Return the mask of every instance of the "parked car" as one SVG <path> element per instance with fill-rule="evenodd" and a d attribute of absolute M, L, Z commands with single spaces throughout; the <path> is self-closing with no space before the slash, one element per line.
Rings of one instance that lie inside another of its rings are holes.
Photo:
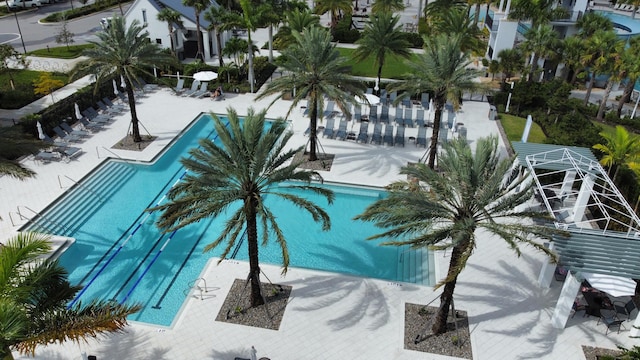
<path fill-rule="evenodd" d="M 40 7 L 42 4 L 40 0 L 8 0 L 7 5 L 9 9 L 16 9 L 25 8 Z"/>

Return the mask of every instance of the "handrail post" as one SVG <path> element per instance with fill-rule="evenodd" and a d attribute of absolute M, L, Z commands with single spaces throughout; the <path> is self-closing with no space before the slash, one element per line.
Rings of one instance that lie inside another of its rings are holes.
<path fill-rule="evenodd" d="M 96 146 L 96 151 L 97 157 L 98 159 L 102 158 L 100 156 L 99 150 L 99 146 Z"/>

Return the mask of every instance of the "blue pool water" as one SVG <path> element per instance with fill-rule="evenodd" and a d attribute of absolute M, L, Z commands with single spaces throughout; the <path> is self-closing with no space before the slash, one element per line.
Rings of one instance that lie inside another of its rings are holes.
<path fill-rule="evenodd" d="M 633 19 L 629 16 L 619 14 L 613 12 L 603 11 L 599 13 L 606 17 L 610 19 L 613 24 L 615 29 L 619 36 L 626 38 L 640 34 L 640 19 Z"/>
<path fill-rule="evenodd" d="M 43 213 L 41 218 L 28 225 L 27 230 L 41 230 L 60 235 L 74 237 L 77 241 L 60 256 L 60 262 L 69 271 L 71 283 L 85 285 L 80 301 L 84 302 L 95 298 L 142 303 L 143 311 L 131 316 L 130 320 L 170 326 L 185 300 L 195 279 L 199 278 L 207 261 L 222 254 L 224 246 L 205 254 L 202 248 L 216 238 L 225 220 L 225 216 L 200 222 L 181 229 L 172 237 L 159 231 L 155 225 L 159 213 L 146 213 L 145 209 L 162 201 L 163 196 L 185 171 L 178 160 L 203 137 L 215 138 L 212 121 L 208 115 L 203 115 L 153 164 L 130 163 L 110 160 L 104 163 Z M 322 204 L 331 217 L 332 229 L 323 233 L 319 224 L 314 223 L 309 215 L 275 197 L 265 199 L 276 216 L 287 240 L 290 256 L 290 266 L 329 271 L 383 279 L 429 284 L 429 254 L 425 251 L 416 251 L 403 248 L 378 246 L 378 242 L 364 241 L 368 237 L 381 231 L 371 224 L 350 220 L 372 203 L 385 195 L 383 190 L 326 184 L 336 193 L 335 202 L 330 206 L 321 198 L 305 193 L 304 197 Z M 260 262 L 281 265 L 281 250 L 272 240 L 266 247 L 260 247 Z M 245 241 L 234 256 L 239 260 L 248 260 Z"/>

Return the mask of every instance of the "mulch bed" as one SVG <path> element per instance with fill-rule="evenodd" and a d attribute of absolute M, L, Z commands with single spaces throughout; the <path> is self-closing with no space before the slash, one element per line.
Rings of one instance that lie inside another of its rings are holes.
<path fill-rule="evenodd" d="M 301 151 L 296 154 L 293 159 L 294 162 L 301 162 L 300 168 L 304 169 L 315 170 L 330 171 L 332 166 L 333 161 L 335 157 L 335 154 L 316 153 L 318 159 L 314 161 L 309 161 L 309 152 Z"/>
<path fill-rule="evenodd" d="M 217 321 L 274 330 L 278 330 L 281 323 L 292 288 L 291 286 L 266 283 L 262 283 L 262 291 L 265 298 L 266 304 L 253 308 L 250 307 L 250 284 L 246 284 L 246 279 L 236 279 L 231 287 L 219 312 L 216 318 Z"/>
<path fill-rule="evenodd" d="M 407 303 L 405 305 L 405 319 L 404 348 L 410 350 L 468 359 L 473 359 L 467 313 L 464 311 L 456 310 L 457 316 L 458 330 L 456 331 L 453 319 L 450 314 L 447 325 L 448 329 L 446 333 L 437 335 L 430 334 L 432 320 L 438 309 L 437 307 L 427 307 L 423 305 Z M 415 341 L 418 334 L 422 334 L 421 339 L 416 345 Z"/>
<path fill-rule="evenodd" d="M 621 354 L 621 351 L 615 349 L 595 348 L 597 347 L 585 346 L 583 344 L 582 349 L 586 360 L 599 360 L 603 356 L 611 356 L 615 357 Z"/>
<path fill-rule="evenodd" d="M 137 151 L 141 151 L 145 149 L 149 145 L 158 137 L 156 136 L 142 135 L 142 142 L 134 142 L 132 136 L 128 135 L 122 139 L 112 146 L 112 149 L 123 150 Z"/>

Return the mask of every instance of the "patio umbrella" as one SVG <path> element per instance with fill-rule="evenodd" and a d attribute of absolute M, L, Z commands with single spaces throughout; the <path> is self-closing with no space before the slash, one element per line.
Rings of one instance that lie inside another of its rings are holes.
<path fill-rule="evenodd" d="M 614 297 L 629 296 L 635 295 L 636 283 L 633 279 L 609 275 L 589 273 L 582 273 L 582 274 L 592 287 L 604 292 Z"/>
<path fill-rule="evenodd" d="M 214 80 L 218 78 L 218 74 L 216 72 L 210 71 L 202 71 L 193 74 L 193 78 L 196 80 L 203 82 Z"/>
<path fill-rule="evenodd" d="M 126 88 L 126 85 L 124 77 L 121 74 L 121 86 L 122 88 Z"/>
<path fill-rule="evenodd" d="M 83 117 L 80 110 L 79 105 L 76 103 L 74 103 L 75 112 L 75 116 L 77 120 L 79 120 Z"/>
<path fill-rule="evenodd" d="M 45 137 L 45 135 L 43 131 L 41 123 L 38 120 L 36 124 L 39 137 L 39 139 L 43 140 Z"/>
<path fill-rule="evenodd" d="M 178 70 L 177 75 L 177 80 L 180 80 L 180 73 Z"/>
<path fill-rule="evenodd" d="M 116 81 L 117 80 L 113 79 L 113 87 L 114 95 L 116 95 L 117 96 L 119 92 Z"/>
<path fill-rule="evenodd" d="M 381 99 L 377 96 L 372 94 L 364 94 L 365 97 L 363 98 L 359 96 L 355 97 L 358 102 L 362 104 L 369 105 L 369 104 L 374 105 L 379 104 Z"/>

